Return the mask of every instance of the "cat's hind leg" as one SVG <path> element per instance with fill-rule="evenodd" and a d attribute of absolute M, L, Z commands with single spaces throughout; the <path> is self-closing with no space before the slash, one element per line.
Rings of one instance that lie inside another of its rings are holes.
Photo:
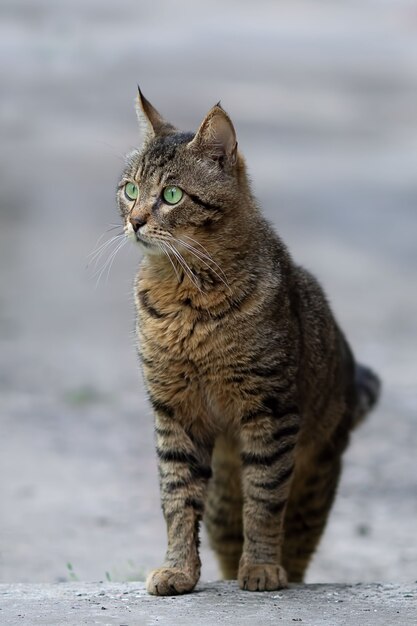
<path fill-rule="evenodd" d="M 212 461 L 212 468 L 213 474 L 208 489 L 205 511 L 204 520 L 208 533 L 210 544 L 217 556 L 223 578 L 228 579 L 236 579 L 243 545 L 242 516 L 243 499 L 241 485 L 241 464 L 237 444 L 221 436 L 215 446 Z"/>
<path fill-rule="evenodd" d="M 325 528 L 329 513 L 334 500 L 341 470 L 341 454 L 332 454 L 327 451 L 318 455 L 310 461 L 308 474 L 299 475 L 295 474 L 290 494 L 284 522 L 285 537 L 283 547 L 283 565 L 287 572 L 289 582 L 302 582 L 309 563 Z"/>

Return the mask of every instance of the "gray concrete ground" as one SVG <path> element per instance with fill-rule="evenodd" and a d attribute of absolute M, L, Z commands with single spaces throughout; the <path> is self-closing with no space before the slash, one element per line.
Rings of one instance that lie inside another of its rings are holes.
<path fill-rule="evenodd" d="M 417 578 L 417 480 L 415 472 L 417 387 L 417 36 L 417 10 L 414 2 L 363 0 L 359 2 L 257 2 L 212 0 L 207 6 L 189 1 L 122 2 L 2 0 L 0 11 L 1 130 L 0 167 L 0 582 L 50 582 L 66 580 L 143 580 L 146 571 L 161 561 L 165 546 L 153 448 L 152 419 L 139 376 L 131 333 L 133 325 L 131 283 L 138 260 L 134 250 L 125 246 L 98 285 L 86 258 L 110 223 L 118 223 L 113 196 L 123 154 L 139 141 L 133 107 L 136 82 L 163 113 L 182 128 L 194 128 L 219 97 L 234 120 L 258 198 L 296 258 L 318 275 L 358 356 L 379 371 L 385 383 L 380 407 L 355 435 L 345 460 L 345 472 L 328 528 L 308 576 L 308 582 L 370 582 L 409 583 Z M 176 606 L 187 612 L 202 594 L 183 599 L 145 602 L 148 607 Z M 217 578 L 216 564 L 203 541 L 203 581 Z M 67 607 L 85 602 L 60 586 L 43 588 L 42 594 L 64 593 Z M 372 610 L 386 597 L 372 586 Z M 141 586 L 126 587 L 133 598 L 142 597 Z M 321 597 L 321 587 L 312 587 L 311 603 Z M 307 620 L 309 604 L 293 613 Z M 118 594 L 120 588 L 108 586 L 104 594 Z M 207 586 L 207 594 L 217 597 L 217 587 Z"/>
<path fill-rule="evenodd" d="M 294 585 L 288 590 L 260 594 L 240 591 L 235 582 L 202 584 L 192 595 L 158 598 L 147 595 L 143 583 L 119 583 L 115 584 L 79 583 L 32 585 L 19 584 L 11 585 L 0 584 L 0 619 L 9 626 L 20 624 L 34 626 L 45 624 L 63 624 L 67 625 L 94 624 L 126 626 L 138 625 L 155 626 L 214 626 L 218 624 L 228 624 L 232 626 L 276 625 L 289 626 L 299 623 L 303 626 L 320 626 L 324 624 L 331 626 L 392 626 L 396 624 L 403 626 L 414 626 L 417 621 L 417 585 L 374 584 L 342 585 Z"/>

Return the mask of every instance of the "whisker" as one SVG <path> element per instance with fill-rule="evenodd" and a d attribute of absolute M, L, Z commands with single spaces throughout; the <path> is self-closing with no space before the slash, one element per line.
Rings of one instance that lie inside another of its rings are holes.
<path fill-rule="evenodd" d="M 184 246 L 187 249 L 199 260 L 214 273 L 221 282 L 231 291 L 231 289 L 227 281 L 227 278 L 223 271 L 213 259 L 209 256 L 195 249 L 194 247 L 178 238 L 174 238 L 177 242 Z M 222 277 L 212 266 L 212 264 L 216 266 L 222 274 Z"/>
<path fill-rule="evenodd" d="M 108 280 L 110 270 L 114 260 L 116 256 L 119 251 L 126 243 L 128 239 L 123 239 L 120 243 L 119 241 L 115 251 L 114 249 L 104 263 L 102 267 L 93 274 L 93 278 L 98 277 L 96 283 L 96 288 L 98 287 L 100 280 L 106 269 L 108 269 L 107 278 Z"/>
<path fill-rule="evenodd" d="M 204 247 L 201 243 L 187 235 L 183 234 L 182 236 L 196 244 L 203 249 L 206 254 L 209 255 L 208 249 Z"/>
<path fill-rule="evenodd" d="M 96 139 L 95 142 L 96 144 L 106 148 L 112 155 L 112 156 L 116 157 L 122 161 L 125 162 L 126 158 L 126 156 L 120 152 L 119 152 L 117 148 L 111 144 L 107 142 L 102 140 Z"/>
<path fill-rule="evenodd" d="M 173 268 L 179 283 L 181 282 L 180 276 L 177 268 L 172 260 L 168 250 L 165 246 L 163 241 L 158 241 L 158 246 L 168 258 Z"/>
<path fill-rule="evenodd" d="M 186 242 L 185 242 L 180 238 L 175 238 L 185 246 L 189 245 L 189 249 L 195 252 L 198 252 L 212 263 L 217 267 L 224 277 L 227 282 L 227 277 L 226 275 L 220 266 L 213 258 L 205 247 L 200 243 L 194 239 L 186 235 L 182 235 L 192 241 L 201 247 L 204 252 L 198 251 L 192 246 Z"/>
<path fill-rule="evenodd" d="M 183 234 L 183 236 L 197 244 L 201 247 L 205 249 L 207 251 L 202 244 L 198 241 L 194 239 L 188 235 Z M 213 241 L 218 241 L 222 240 L 222 238 L 218 236 L 217 237 L 210 234 L 210 240 Z"/>
<path fill-rule="evenodd" d="M 89 264 L 94 262 L 96 266 L 105 249 L 118 240 L 122 237 L 124 237 L 124 233 L 119 234 L 114 236 L 100 245 L 98 245 L 104 234 L 100 237 L 96 245 L 96 247 L 87 257 L 89 260 L 87 264 L 87 268 Z"/>
<path fill-rule="evenodd" d="M 109 232 L 116 229 L 117 228 L 123 228 L 122 224 L 109 224 L 109 228 L 106 229 L 106 232 Z"/>
<path fill-rule="evenodd" d="M 99 245 L 106 233 L 107 232 L 103 232 L 98 238 L 95 244 L 92 252 L 87 255 L 87 259 L 88 258 L 94 254 L 97 250 Z"/>
<path fill-rule="evenodd" d="M 171 250 L 178 260 L 180 264 L 183 268 L 185 272 L 189 277 L 191 281 L 202 294 L 201 286 L 198 283 L 196 278 L 191 269 L 180 252 L 176 249 L 174 245 L 165 241 L 165 245 Z"/>
<path fill-rule="evenodd" d="M 179 264 L 182 268 L 186 275 L 190 275 L 189 274 L 187 270 L 182 261 L 183 261 L 180 254 L 178 252 L 172 245 L 165 241 L 164 240 L 164 244 L 167 249 L 168 250 L 172 252 L 174 256 L 177 260 Z"/>
<path fill-rule="evenodd" d="M 117 254 L 121 249 L 127 243 L 127 239 L 124 239 L 113 253 L 111 257 L 111 261 L 108 268 L 106 280 L 108 281 L 111 269 Z"/>

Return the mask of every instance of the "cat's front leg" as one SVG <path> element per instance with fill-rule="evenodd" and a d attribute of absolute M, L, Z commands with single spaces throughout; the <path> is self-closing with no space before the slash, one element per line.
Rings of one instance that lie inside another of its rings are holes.
<path fill-rule="evenodd" d="M 211 450 L 209 446 L 198 443 L 180 424 L 174 415 L 159 410 L 156 414 L 156 432 L 162 507 L 167 526 L 168 546 L 164 565 L 150 573 L 146 583 L 147 591 L 154 595 L 174 595 L 190 592 L 199 580 L 201 564 L 198 551 L 198 543 L 199 523 L 203 514 L 207 483 L 211 475 Z"/>
<path fill-rule="evenodd" d="M 240 588 L 252 591 L 274 590 L 287 586 L 287 575 L 281 563 L 284 532 L 283 523 L 294 467 L 295 449 L 299 427 L 299 413 L 296 405 L 288 402 L 281 404 L 279 400 L 268 398 L 261 408 L 250 411 L 242 417 L 241 438 L 241 453 L 244 501 L 243 516 L 244 544 L 238 572 L 238 580 Z"/>

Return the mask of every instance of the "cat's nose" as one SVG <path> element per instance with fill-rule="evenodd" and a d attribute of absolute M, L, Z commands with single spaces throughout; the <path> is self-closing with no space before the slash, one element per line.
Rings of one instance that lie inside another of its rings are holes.
<path fill-rule="evenodd" d="M 130 222 L 132 226 L 135 233 L 143 226 L 146 224 L 146 219 L 141 218 L 137 217 L 130 217 Z"/>

